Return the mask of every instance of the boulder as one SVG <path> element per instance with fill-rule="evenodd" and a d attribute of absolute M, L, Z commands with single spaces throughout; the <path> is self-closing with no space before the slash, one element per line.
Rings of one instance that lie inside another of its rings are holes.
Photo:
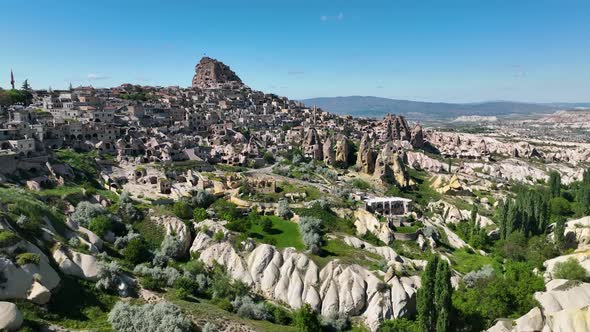
<path fill-rule="evenodd" d="M 97 281 L 100 274 L 100 267 L 95 256 L 85 254 L 62 248 L 57 248 L 53 253 L 53 257 L 62 272 L 68 275 L 71 275 L 80 278 L 93 281 Z"/>
<path fill-rule="evenodd" d="M 515 325 L 514 331 L 519 332 L 530 332 L 541 331 L 544 324 L 543 315 L 541 311 L 538 307 L 535 307 L 526 314 L 515 321 L 516 327 Z"/>
<path fill-rule="evenodd" d="M 40 282 L 35 281 L 32 286 L 26 299 L 34 303 L 42 305 L 47 304 L 49 301 L 51 296 L 51 292 L 46 287 L 39 283 Z"/>
<path fill-rule="evenodd" d="M 23 322 L 23 317 L 15 304 L 8 302 L 0 302 L 0 331 L 18 331 L 21 326 Z"/>
<path fill-rule="evenodd" d="M 35 283 L 39 284 L 48 290 L 52 290 L 58 286 L 61 280 L 59 276 L 49 263 L 48 257 L 37 247 L 26 241 L 21 241 L 17 246 L 25 249 L 29 252 L 37 254 L 40 256 L 39 264 L 27 264 L 23 266 L 18 266 L 8 259 L 4 257 L 0 257 L 0 269 L 4 274 L 6 280 L 0 288 L 0 299 L 25 299 L 29 298 L 31 289 L 33 289 Z M 35 286 L 35 293 L 40 290 L 40 286 Z"/>

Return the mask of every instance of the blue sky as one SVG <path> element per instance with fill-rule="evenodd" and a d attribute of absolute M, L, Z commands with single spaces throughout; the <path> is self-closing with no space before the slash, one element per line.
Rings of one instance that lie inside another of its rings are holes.
<path fill-rule="evenodd" d="M 198 59 L 205 53 L 226 63 L 251 87 L 296 99 L 323 96 L 367 95 L 416 100 L 462 102 L 494 100 L 590 102 L 590 0 L 478 0 L 300 1 L 149 1 L 78 1 L 0 1 L 1 20 L 0 87 L 8 88 L 10 68 L 14 69 L 17 83 L 27 77 L 34 88 L 65 88 L 71 80 L 74 85 L 113 86 L 126 82 L 139 84 L 189 86 Z"/>

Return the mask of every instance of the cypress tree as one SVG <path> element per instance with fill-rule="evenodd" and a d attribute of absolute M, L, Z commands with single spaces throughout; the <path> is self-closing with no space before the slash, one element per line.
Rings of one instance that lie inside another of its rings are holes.
<path fill-rule="evenodd" d="M 557 197 L 559 197 L 561 193 L 561 178 L 560 174 L 556 171 L 551 171 L 549 174 L 549 185 L 550 193 L 552 198 Z"/>
<path fill-rule="evenodd" d="M 417 305 L 419 329 L 423 332 L 435 332 L 436 330 L 437 309 L 435 306 L 435 293 L 436 273 L 439 262 L 438 256 L 434 256 L 427 264 L 426 268 L 421 277 L 421 286 L 418 291 L 417 298 Z"/>
<path fill-rule="evenodd" d="M 435 304 L 437 317 L 436 318 L 436 332 L 446 332 L 450 330 L 450 316 L 452 305 L 452 286 L 450 281 L 451 275 L 450 269 L 448 263 L 441 259 L 438 263 L 436 272 L 435 291 Z"/>

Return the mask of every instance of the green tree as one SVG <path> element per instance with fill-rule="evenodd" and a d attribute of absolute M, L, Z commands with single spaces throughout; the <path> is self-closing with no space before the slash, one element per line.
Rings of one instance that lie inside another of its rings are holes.
<path fill-rule="evenodd" d="M 22 90 L 26 91 L 30 91 L 31 89 L 31 88 L 28 82 L 28 79 L 25 79 L 22 85 Z"/>
<path fill-rule="evenodd" d="M 180 201 L 175 202 L 172 209 L 173 213 L 178 217 L 182 219 L 190 219 L 192 216 L 192 212 L 191 208 L 189 204 L 183 200 L 178 200 Z"/>
<path fill-rule="evenodd" d="M 551 171 L 549 174 L 549 188 L 551 196 L 552 197 L 559 197 L 561 194 L 561 177 L 559 172 L 555 171 Z"/>
<path fill-rule="evenodd" d="M 451 273 L 448 263 L 441 259 L 438 263 L 436 272 L 435 291 L 435 305 L 437 314 L 436 323 L 436 332 L 446 332 L 450 330 L 450 326 L 452 305 L 452 293 L 453 289 L 450 281 Z"/>
<path fill-rule="evenodd" d="M 100 237 L 101 237 L 105 236 L 108 231 L 111 230 L 112 226 L 112 222 L 110 218 L 104 215 L 101 215 L 91 219 L 88 225 L 88 228 L 93 232 Z"/>
<path fill-rule="evenodd" d="M 418 290 L 417 295 L 417 302 L 418 322 L 421 331 L 428 332 L 434 332 L 436 327 L 437 311 L 435 305 L 435 291 L 436 273 L 439 259 L 438 256 L 434 256 L 427 264 L 425 270 L 422 274 L 421 279 L 421 286 Z"/>
<path fill-rule="evenodd" d="M 306 303 L 299 309 L 294 313 L 294 321 L 296 329 L 300 332 L 314 332 L 321 331 L 321 326 L 320 321 L 316 312 L 312 309 L 310 305 Z"/>
<path fill-rule="evenodd" d="M 139 264 L 148 261 L 151 257 L 148 245 L 143 239 L 139 238 L 134 238 L 129 241 L 127 245 L 122 251 L 124 258 L 129 262 L 133 264 Z"/>
<path fill-rule="evenodd" d="M 566 221 L 565 217 L 561 216 L 559 217 L 558 217 L 555 224 L 554 233 L 554 238 L 557 248 L 562 249 L 565 247 L 565 227 Z"/>

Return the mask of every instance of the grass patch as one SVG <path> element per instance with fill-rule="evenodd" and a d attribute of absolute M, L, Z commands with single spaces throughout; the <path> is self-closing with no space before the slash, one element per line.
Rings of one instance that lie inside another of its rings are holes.
<path fill-rule="evenodd" d="M 133 225 L 139 234 L 141 234 L 151 249 L 154 250 L 159 248 L 165 236 L 165 228 L 151 220 L 150 216 L 146 216 L 142 221 L 138 222 Z"/>
<path fill-rule="evenodd" d="M 68 165 L 74 169 L 74 173 L 77 178 L 92 180 L 96 179 L 99 173 L 97 164 L 95 160 L 98 156 L 98 153 L 96 151 L 88 152 L 76 152 L 72 150 L 61 149 L 55 151 L 58 160 L 63 163 Z"/>
<path fill-rule="evenodd" d="M 458 272 L 465 273 L 472 271 L 481 269 L 484 265 L 493 265 L 495 261 L 492 257 L 488 256 L 483 256 L 476 253 L 472 253 L 465 249 L 458 249 L 453 252 L 452 265 Z"/>
<path fill-rule="evenodd" d="M 188 301 L 178 298 L 174 292 L 170 292 L 163 295 L 166 299 L 177 306 L 189 315 L 198 320 L 208 321 L 219 325 L 220 322 L 232 321 L 238 324 L 244 324 L 258 331 L 270 331 L 295 332 L 298 330 L 293 326 L 288 326 L 275 324 L 267 321 L 246 319 L 230 312 L 224 310 L 215 305 L 208 300 L 202 299 L 195 299 L 192 301 Z"/>
<path fill-rule="evenodd" d="M 349 246 L 339 239 L 328 239 L 322 248 L 322 252 L 318 255 L 310 255 L 310 258 L 317 264 L 320 269 L 326 266 L 331 261 L 338 258 L 342 263 L 349 264 L 356 264 L 371 269 L 378 269 L 377 263 L 382 259 L 382 257 L 374 253 L 369 252 L 363 249 L 359 249 Z"/>
<path fill-rule="evenodd" d="M 276 216 L 266 216 L 260 218 L 268 218 L 272 223 L 272 228 L 266 232 L 263 230 L 262 223 L 253 223 L 250 229 L 249 236 L 264 243 L 268 243 L 274 245 L 278 248 L 294 247 L 299 250 L 305 249 L 305 246 L 303 245 L 297 224 L 293 222 L 285 220 Z"/>
<path fill-rule="evenodd" d="M 30 302 L 19 300 L 17 304 L 26 321 L 25 325 L 34 326 L 40 324 L 54 324 L 69 329 L 83 329 L 95 331 L 113 331 L 107 320 L 108 313 L 118 298 L 95 289 L 94 284 L 89 282 L 66 276 L 62 276 L 62 282 L 64 286 L 56 293 L 52 295 L 51 300 L 47 306 L 47 310 Z"/>
<path fill-rule="evenodd" d="M 327 232 L 340 232 L 352 235 L 356 235 L 356 229 L 352 220 L 345 219 L 338 216 L 331 210 L 322 208 L 319 204 L 315 204 L 311 207 L 306 209 L 305 208 L 293 209 L 294 213 L 295 213 L 301 216 L 308 216 L 317 218 L 322 220 L 322 225 Z"/>

